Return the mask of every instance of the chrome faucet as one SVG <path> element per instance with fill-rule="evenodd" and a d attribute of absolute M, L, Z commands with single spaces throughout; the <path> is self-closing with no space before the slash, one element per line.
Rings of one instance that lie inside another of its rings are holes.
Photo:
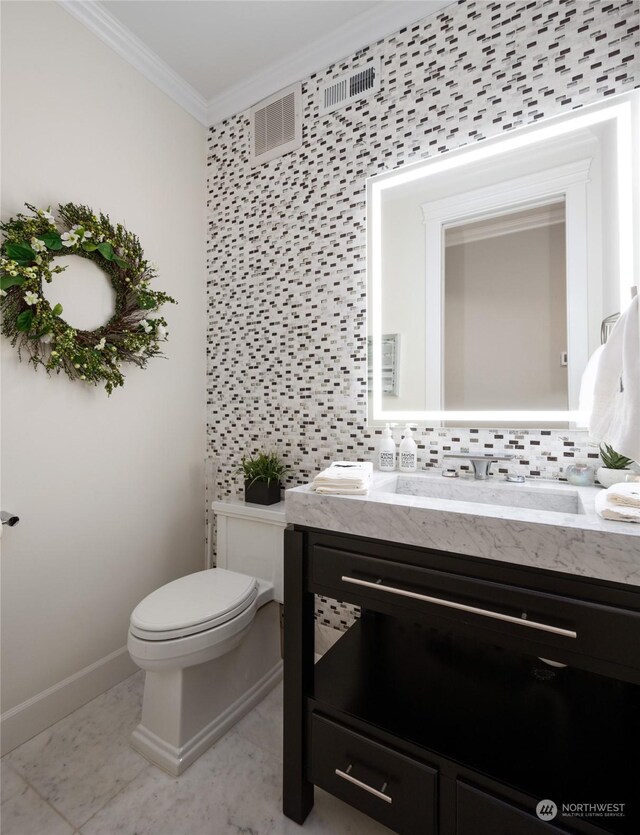
<path fill-rule="evenodd" d="M 463 453 L 444 453 L 443 460 L 447 458 L 458 459 L 463 459 L 471 462 L 473 466 L 475 479 L 480 480 L 486 480 L 490 474 L 491 463 L 501 461 L 512 460 L 515 456 L 510 454 L 503 455 Z"/>

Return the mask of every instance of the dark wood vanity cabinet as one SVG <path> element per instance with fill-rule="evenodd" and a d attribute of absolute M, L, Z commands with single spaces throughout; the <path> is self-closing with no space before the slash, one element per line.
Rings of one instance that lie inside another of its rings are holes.
<path fill-rule="evenodd" d="M 520 566 L 295 527 L 285 533 L 285 601 L 284 814 L 302 824 L 313 804 L 313 786 L 320 786 L 398 833 L 429 835 L 542 835 L 554 833 L 637 835 L 640 829 L 640 593 L 634 588 Z M 314 596 L 318 594 L 359 605 L 360 620 L 314 665 Z M 554 819 L 539 818 L 535 808 L 542 799 L 557 804 Z M 541 657 L 568 666 L 552 667 Z"/>

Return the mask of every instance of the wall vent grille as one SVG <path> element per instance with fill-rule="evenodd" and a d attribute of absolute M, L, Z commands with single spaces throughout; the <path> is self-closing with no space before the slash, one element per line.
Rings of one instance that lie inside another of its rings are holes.
<path fill-rule="evenodd" d="M 280 156 L 301 146 L 302 141 L 301 118 L 301 84 L 296 84 L 255 105 L 251 110 L 251 163 L 257 165 Z"/>
<path fill-rule="evenodd" d="M 369 65 L 360 71 L 342 76 L 321 88 L 320 114 L 326 114 L 345 106 L 352 102 L 376 93 L 380 88 L 380 62 Z"/>

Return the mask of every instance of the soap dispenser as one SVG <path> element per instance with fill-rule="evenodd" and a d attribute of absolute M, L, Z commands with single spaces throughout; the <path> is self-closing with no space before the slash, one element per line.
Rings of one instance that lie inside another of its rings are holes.
<path fill-rule="evenodd" d="M 378 453 L 378 466 L 379 470 L 389 472 L 395 470 L 396 448 L 395 442 L 392 437 L 392 432 L 388 423 L 382 433 L 382 438 L 379 444 Z"/>
<path fill-rule="evenodd" d="M 399 470 L 402 472 L 415 472 L 417 469 L 417 446 L 415 441 L 409 424 L 407 423 L 399 449 Z"/>

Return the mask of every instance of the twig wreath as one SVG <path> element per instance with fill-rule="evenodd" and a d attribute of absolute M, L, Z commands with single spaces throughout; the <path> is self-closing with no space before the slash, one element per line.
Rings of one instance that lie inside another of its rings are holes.
<path fill-rule="evenodd" d="M 138 238 L 119 224 L 114 227 L 106 214 L 97 215 L 88 207 L 69 203 L 59 206 L 60 231 L 51 212 L 26 204 L 33 216 L 19 215 L 0 225 L 4 238 L 0 251 L 0 304 L 3 331 L 22 359 L 22 350 L 27 352 L 34 367 L 44 366 L 48 373 L 64 371 L 69 377 L 95 385 L 103 382 L 108 393 L 125 383 L 120 364 L 128 362 L 144 368 L 151 357 L 161 355 L 160 343 L 167 340 L 167 321 L 160 316 L 149 316 L 166 303 L 177 303 L 164 292 L 148 289 L 156 273 L 156 266 L 146 261 Z M 115 291 L 115 313 L 105 325 L 93 331 L 75 329 L 62 319 L 62 307 L 59 303 L 52 307 L 42 294 L 43 280 L 50 283 L 55 273 L 64 272 L 65 267 L 52 265 L 55 257 L 71 253 L 93 261 L 106 273 Z"/>

